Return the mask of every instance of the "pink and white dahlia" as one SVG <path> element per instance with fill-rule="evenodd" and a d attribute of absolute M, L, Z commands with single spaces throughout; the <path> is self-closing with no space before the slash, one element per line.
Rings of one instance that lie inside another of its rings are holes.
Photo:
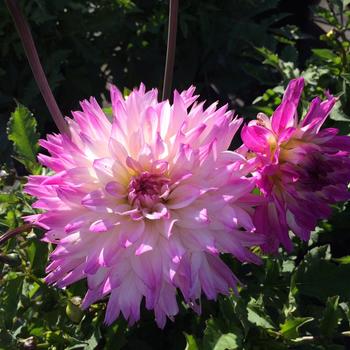
<path fill-rule="evenodd" d="M 178 311 L 176 296 L 178 287 L 186 301 L 195 308 L 202 291 L 210 299 L 215 299 L 218 293 L 226 294 L 236 287 L 237 279 L 219 257 L 222 252 L 231 253 L 241 261 L 259 263 L 259 259 L 249 251 L 249 246 L 262 244 L 262 238 L 255 234 L 249 207 L 249 194 L 254 186 L 254 178 L 246 178 L 244 158 L 233 152 L 226 151 L 234 134 L 241 123 L 241 119 L 233 119 L 226 106 L 216 110 L 216 103 L 204 110 L 202 102 L 197 104 L 193 87 L 181 93 L 174 92 L 174 103 L 157 101 L 157 90 L 147 91 L 142 84 L 125 99 L 116 87 L 111 87 L 113 117 L 111 122 L 93 98 L 81 103 L 82 111 L 73 112 L 73 119 L 67 119 L 71 135 L 50 135 L 40 143 L 51 155 L 39 155 L 40 162 L 55 173 L 48 176 L 31 176 L 26 187 L 28 193 L 39 198 L 34 206 L 44 211 L 28 219 L 47 230 L 44 240 L 57 246 L 50 256 L 51 262 L 47 268 L 46 282 L 62 287 L 85 278 L 89 287 L 83 302 L 84 308 L 109 294 L 105 322 L 110 325 L 122 313 L 131 324 L 140 318 L 140 303 L 144 297 L 146 309 L 154 309 L 156 321 L 161 328 L 165 325 L 166 317 L 172 318 Z"/>
<path fill-rule="evenodd" d="M 267 236 L 267 243 L 262 246 L 267 251 L 276 251 L 280 243 L 288 250 L 292 250 L 292 243 L 289 234 L 289 230 L 304 240 L 308 240 L 319 219 L 323 219 L 329 216 L 331 212 L 330 204 L 350 198 L 347 186 L 350 180 L 350 136 L 338 136 L 338 129 L 330 128 L 320 130 L 336 101 L 332 95 L 326 93 L 327 99 L 323 101 L 317 96 L 311 103 L 309 109 L 304 118 L 299 121 L 297 115 L 297 108 L 304 84 L 303 77 L 291 81 L 286 89 L 282 102 L 270 119 L 262 113 L 258 114 L 257 118 L 242 129 L 242 138 L 245 146 L 250 152 L 249 157 L 256 165 L 257 186 L 266 199 L 265 204 L 258 207 L 256 211 L 254 220 L 257 231 Z"/>

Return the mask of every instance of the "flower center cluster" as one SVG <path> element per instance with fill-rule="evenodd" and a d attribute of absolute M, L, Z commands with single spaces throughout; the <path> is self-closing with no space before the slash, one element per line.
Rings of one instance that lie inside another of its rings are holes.
<path fill-rule="evenodd" d="M 137 176 L 133 177 L 129 184 L 128 189 L 128 198 L 129 202 L 133 207 L 138 209 L 144 214 L 149 214 L 153 212 L 158 212 L 160 208 L 160 204 L 165 201 L 169 193 L 169 184 L 170 180 L 163 175 L 158 174 L 154 174 L 147 172 L 143 172 Z"/>
<path fill-rule="evenodd" d="M 321 190 L 325 187 L 331 184 L 329 176 L 331 170 L 321 155 L 309 154 L 308 157 L 305 157 L 305 161 L 300 164 L 301 170 L 303 172 L 304 176 L 301 177 L 300 181 L 302 186 L 310 190 L 315 191 Z"/>

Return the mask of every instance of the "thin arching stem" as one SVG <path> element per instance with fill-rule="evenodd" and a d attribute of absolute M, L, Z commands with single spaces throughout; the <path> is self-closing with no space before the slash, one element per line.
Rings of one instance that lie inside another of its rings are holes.
<path fill-rule="evenodd" d="M 17 30 L 22 42 L 24 49 L 35 79 L 51 115 L 57 127 L 61 133 L 69 133 L 68 127 L 53 95 L 42 67 L 32 35 L 28 24 L 16 0 L 5 0 L 7 6 L 15 23 Z"/>
<path fill-rule="evenodd" d="M 173 75 L 175 56 L 176 42 L 177 26 L 178 8 L 179 4 L 179 0 L 170 0 L 169 11 L 168 37 L 167 42 L 167 48 L 165 69 L 163 85 L 163 92 L 162 96 L 163 100 L 170 98 L 172 86 Z"/>
<path fill-rule="evenodd" d="M 9 230 L 0 237 L 0 246 L 2 245 L 10 239 L 21 233 L 30 231 L 34 226 L 31 224 L 25 224 L 17 228 Z"/>

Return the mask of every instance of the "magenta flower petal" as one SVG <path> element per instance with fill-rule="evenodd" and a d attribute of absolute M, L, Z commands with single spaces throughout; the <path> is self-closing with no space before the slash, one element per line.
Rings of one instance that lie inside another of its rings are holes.
<path fill-rule="evenodd" d="M 304 119 L 302 120 L 301 125 L 302 126 L 317 133 L 325 121 L 333 107 L 336 102 L 336 98 L 328 94 L 326 101 L 321 101 L 320 97 L 316 97 L 311 103 L 308 111 Z"/>
<path fill-rule="evenodd" d="M 297 122 L 296 117 L 296 112 L 299 101 L 304 85 L 304 79 L 302 78 L 291 80 L 288 85 L 286 90 L 281 104 L 272 115 L 271 120 L 272 130 L 277 134 L 287 128 L 295 126 Z"/>
<path fill-rule="evenodd" d="M 242 128 L 241 136 L 244 143 L 251 151 L 255 152 L 270 155 L 271 148 L 274 143 L 275 137 L 272 131 L 262 126 L 258 125 L 249 125 Z"/>

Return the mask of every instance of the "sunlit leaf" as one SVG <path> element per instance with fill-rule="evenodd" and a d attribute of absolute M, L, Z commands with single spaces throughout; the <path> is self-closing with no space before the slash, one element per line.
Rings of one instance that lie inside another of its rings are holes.
<path fill-rule="evenodd" d="M 340 321 L 341 315 L 339 311 L 339 296 L 335 296 L 333 297 L 329 297 L 327 300 L 326 307 L 324 311 L 322 321 L 321 319 L 320 327 L 321 331 L 324 336 L 329 337 L 333 336 L 333 334 L 337 326 L 339 321 Z"/>
<path fill-rule="evenodd" d="M 186 340 L 186 346 L 185 350 L 198 350 L 198 346 L 196 341 L 193 335 L 189 334 L 188 334 L 184 332 L 184 333 Z"/>
<path fill-rule="evenodd" d="M 314 319 L 311 317 L 294 317 L 288 319 L 282 324 L 280 326 L 280 332 L 282 336 L 288 339 L 293 339 L 298 337 L 299 335 L 299 328 L 303 325 L 307 323 L 312 321 Z"/>
<path fill-rule="evenodd" d="M 220 322 L 214 319 L 208 319 L 207 324 L 204 334 L 203 343 L 204 341 L 204 350 L 231 350 L 240 349 L 241 344 L 242 340 L 240 333 L 232 333 L 232 331 L 226 333 L 221 331 Z"/>
<path fill-rule="evenodd" d="M 25 107 L 20 104 L 12 114 L 8 124 L 8 138 L 14 143 L 14 147 L 16 154 L 16 159 L 20 161 L 31 173 L 39 173 L 40 167 L 36 159 L 36 155 L 39 147 L 38 142 L 39 136 L 36 130 L 37 123 L 31 112 Z"/>

